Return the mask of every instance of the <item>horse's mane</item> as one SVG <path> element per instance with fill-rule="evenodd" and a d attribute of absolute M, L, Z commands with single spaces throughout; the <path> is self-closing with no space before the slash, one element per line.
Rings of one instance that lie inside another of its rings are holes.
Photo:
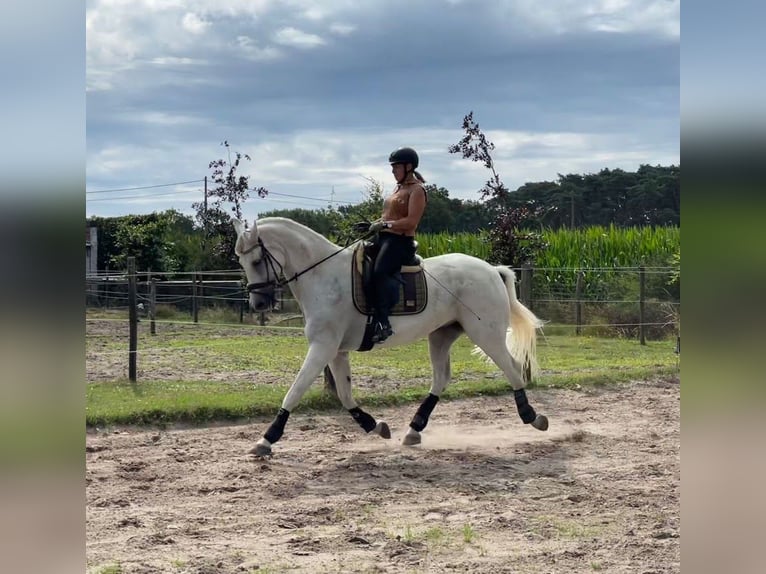
<path fill-rule="evenodd" d="M 306 226 L 289 218 L 279 217 L 267 217 L 257 220 L 258 230 L 267 229 L 272 226 L 278 226 L 288 228 L 292 232 L 298 234 L 311 241 L 315 241 L 323 243 L 328 246 L 337 247 L 337 245 L 329 240 L 321 234 Z"/>

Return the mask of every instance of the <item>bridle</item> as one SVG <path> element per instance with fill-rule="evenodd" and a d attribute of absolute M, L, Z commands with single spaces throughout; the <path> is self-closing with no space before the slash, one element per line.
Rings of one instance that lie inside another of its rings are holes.
<path fill-rule="evenodd" d="M 268 295 L 274 302 L 274 289 L 286 285 L 325 261 L 337 255 L 349 247 L 347 246 L 334 252 L 318 261 L 301 271 L 296 273 L 288 279 L 283 277 L 283 267 L 273 255 L 266 247 L 259 236 L 256 243 L 240 253 L 245 255 L 260 246 L 262 255 L 260 260 L 254 264 L 266 263 L 266 281 L 247 284 L 246 289 L 248 293 L 254 293 L 260 295 Z M 264 288 L 272 290 L 271 292 L 263 292 Z"/>
<path fill-rule="evenodd" d="M 273 300 L 273 292 L 265 294 L 262 290 L 267 288 L 272 289 L 284 285 L 289 282 L 281 278 L 283 275 L 283 267 L 279 262 L 264 245 L 259 236 L 256 243 L 240 253 L 246 254 L 252 251 L 257 247 L 261 247 L 261 258 L 255 264 L 265 263 L 266 267 L 266 281 L 260 282 L 248 283 L 246 287 L 247 292 L 262 295 L 269 295 Z"/>

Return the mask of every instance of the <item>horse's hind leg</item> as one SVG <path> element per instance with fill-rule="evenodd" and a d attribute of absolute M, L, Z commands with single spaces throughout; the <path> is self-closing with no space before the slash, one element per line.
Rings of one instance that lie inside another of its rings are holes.
<path fill-rule="evenodd" d="M 429 335 L 429 351 L 433 373 L 433 380 L 428 397 L 422 402 L 412 420 L 408 431 L 403 440 L 404 445 L 415 445 L 421 443 L 421 431 L 426 427 L 431 413 L 451 378 L 450 353 L 451 346 L 464 330 L 457 322 L 437 329 Z"/>
<path fill-rule="evenodd" d="M 335 380 L 335 387 L 337 395 L 342 404 L 349 412 L 356 421 L 367 433 L 374 432 L 383 438 L 387 439 L 391 438 L 389 426 L 384 421 L 376 421 L 371 415 L 359 408 L 352 395 L 349 356 L 347 352 L 339 352 L 335 358 L 330 362 L 330 369 Z"/>
<path fill-rule="evenodd" d="M 548 419 L 543 415 L 536 413 L 533 407 L 529 404 L 526 394 L 524 381 L 520 364 L 511 354 L 506 344 L 506 333 L 502 330 L 495 332 L 486 330 L 484 326 L 479 324 L 473 325 L 468 324 L 466 328 L 466 333 L 503 372 L 513 388 L 515 401 L 519 416 L 525 424 L 530 424 L 539 430 L 548 430 Z"/>

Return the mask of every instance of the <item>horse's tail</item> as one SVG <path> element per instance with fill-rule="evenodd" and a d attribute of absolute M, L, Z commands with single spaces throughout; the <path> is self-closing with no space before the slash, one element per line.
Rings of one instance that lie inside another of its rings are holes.
<path fill-rule="evenodd" d="M 539 371 L 536 355 L 536 330 L 543 326 L 544 322 L 535 316 L 536 315 L 519 301 L 516 294 L 516 282 L 514 270 L 506 266 L 495 266 L 499 273 L 507 289 L 510 306 L 510 324 L 506 337 L 506 346 L 511 354 L 523 367 L 523 379 L 528 383 Z M 473 353 L 484 355 L 482 351 L 477 347 Z"/>

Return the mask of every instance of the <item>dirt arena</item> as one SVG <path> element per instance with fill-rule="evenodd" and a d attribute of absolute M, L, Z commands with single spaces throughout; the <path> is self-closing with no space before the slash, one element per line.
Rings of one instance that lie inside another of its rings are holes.
<path fill-rule="evenodd" d="M 439 403 L 419 447 L 403 447 L 400 443 L 416 405 L 369 411 L 391 424 L 393 439 L 366 436 L 346 412 L 317 415 L 294 413 L 271 459 L 263 460 L 246 454 L 271 421 L 190 429 L 121 429 L 87 434 L 87 572 L 216 574 L 220 573 L 333 572 L 405 573 L 446 572 L 499 573 L 598 572 L 652 574 L 680 572 L 680 391 L 678 381 L 668 380 L 574 390 L 529 390 L 530 403 L 550 418 L 551 430 L 542 433 L 520 423 L 511 396 Z"/>

